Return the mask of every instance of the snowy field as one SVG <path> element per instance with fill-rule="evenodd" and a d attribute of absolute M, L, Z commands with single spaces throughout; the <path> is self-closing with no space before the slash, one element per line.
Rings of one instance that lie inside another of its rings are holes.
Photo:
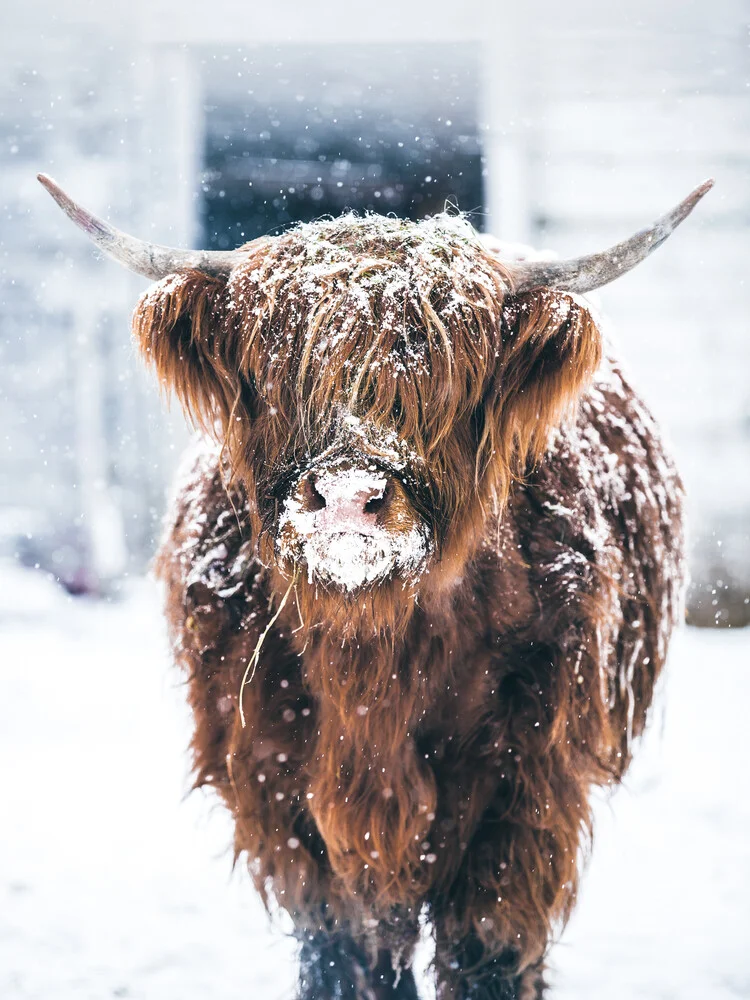
<path fill-rule="evenodd" d="M 280 927 L 271 931 L 243 872 L 230 873 L 230 823 L 208 795 L 186 795 L 188 722 L 178 678 L 169 664 L 154 585 L 138 580 L 120 603 L 108 605 L 69 599 L 34 574 L 0 567 L 0 763 L 2 767 L 2 819 L 0 823 L 0 999 L 95 1000 L 112 997 L 158 1000 L 287 1000 L 291 996 L 293 948 Z M 595 847 L 574 919 L 553 953 L 556 1000 L 730 1000 L 750 996 L 750 796 L 747 715 L 750 698 L 750 629 L 743 632 L 684 632 L 677 639 L 655 722 L 625 788 L 599 806 Z"/>

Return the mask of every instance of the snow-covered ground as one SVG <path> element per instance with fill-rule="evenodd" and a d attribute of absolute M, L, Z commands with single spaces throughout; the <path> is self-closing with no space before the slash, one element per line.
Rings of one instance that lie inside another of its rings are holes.
<path fill-rule="evenodd" d="M 138 580 L 119 604 L 71 600 L 36 575 L 2 566 L 0 575 L 0 996 L 5 1000 L 103 1000 L 106 996 L 166 1000 L 282 1000 L 291 996 L 293 948 L 281 929 L 270 930 L 243 871 L 230 875 L 230 825 L 222 810 L 200 792 L 186 798 L 188 721 L 178 677 L 168 662 L 156 588 Z M 750 698 L 750 629 L 743 632 L 683 632 L 674 644 L 669 675 L 654 724 L 626 787 L 599 806 L 595 847 L 575 917 L 553 954 L 557 1000 L 727 1000 L 750 996 L 750 798 L 747 709 Z"/>

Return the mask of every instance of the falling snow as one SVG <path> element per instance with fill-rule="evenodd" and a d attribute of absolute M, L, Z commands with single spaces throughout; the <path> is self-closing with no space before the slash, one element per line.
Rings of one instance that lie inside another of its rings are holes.
<path fill-rule="evenodd" d="M 73 601 L 36 574 L 0 566 L 0 658 L 5 676 L 0 715 L 0 745 L 4 760 L 24 761 L 4 774 L 4 815 L 21 819 L 0 825 L 0 996 L 15 1000 L 101 1000 L 105 997 L 245 1000 L 248 993 L 272 1000 L 292 995 L 294 949 L 283 922 L 271 929 L 244 871 L 231 875 L 231 818 L 200 792 L 186 798 L 190 724 L 179 679 L 171 667 L 154 584 L 136 580 L 119 604 Z M 745 788 L 744 707 L 750 697 L 750 632 L 684 630 L 675 640 L 659 706 L 663 721 L 648 734 L 624 788 L 597 805 L 597 837 L 576 913 L 560 944 L 551 953 L 557 1000 L 599 1000 L 605 981 L 607 1000 L 735 1000 L 748 992 L 746 945 L 750 928 L 746 895 L 750 866 L 746 833 L 750 817 Z M 426 941 L 417 962 L 422 970 L 431 950 Z M 116 696 L 102 697 L 116 675 Z"/>

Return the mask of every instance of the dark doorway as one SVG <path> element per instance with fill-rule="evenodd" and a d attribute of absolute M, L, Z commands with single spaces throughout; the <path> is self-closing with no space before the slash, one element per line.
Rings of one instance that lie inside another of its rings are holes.
<path fill-rule="evenodd" d="M 289 48 L 228 53 L 205 64 L 206 105 L 202 217 L 204 245 L 222 250 L 294 223 L 355 209 L 418 219 L 453 206 L 472 214 L 472 222 L 481 230 L 483 195 L 481 148 L 477 123 L 477 57 L 472 46 L 434 46 L 396 47 L 377 46 L 353 49 L 319 47 L 307 50 Z"/>

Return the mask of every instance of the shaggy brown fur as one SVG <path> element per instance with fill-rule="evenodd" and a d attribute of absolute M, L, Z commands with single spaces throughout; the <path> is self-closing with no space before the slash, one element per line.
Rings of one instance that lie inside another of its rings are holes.
<path fill-rule="evenodd" d="M 189 461 L 159 562 L 176 656 L 188 673 L 196 728 L 193 744 L 198 785 L 213 784 L 236 817 L 236 852 L 246 853 L 259 891 L 289 911 L 304 941 L 300 996 L 308 999 L 417 997 L 408 966 L 423 905 L 434 925 L 440 998 L 540 998 L 544 951 L 574 902 L 580 854 L 590 830 L 590 788 L 621 780 L 645 718 L 682 598 L 682 488 L 647 411 L 613 363 L 602 360 L 601 331 L 585 302 L 545 290 L 513 296 L 507 272 L 458 219 L 418 224 L 349 216 L 250 244 L 247 262 L 225 283 L 193 273 L 164 280 L 143 296 L 133 326 L 141 347 L 208 436 Z M 323 585 L 281 554 L 275 538 L 284 501 L 305 471 L 340 457 L 373 462 L 396 479 L 411 520 L 426 526 L 433 544 L 427 570 L 418 579 L 395 577 L 351 595 Z M 241 679 L 266 629 L 256 674 L 241 693 Z"/>

